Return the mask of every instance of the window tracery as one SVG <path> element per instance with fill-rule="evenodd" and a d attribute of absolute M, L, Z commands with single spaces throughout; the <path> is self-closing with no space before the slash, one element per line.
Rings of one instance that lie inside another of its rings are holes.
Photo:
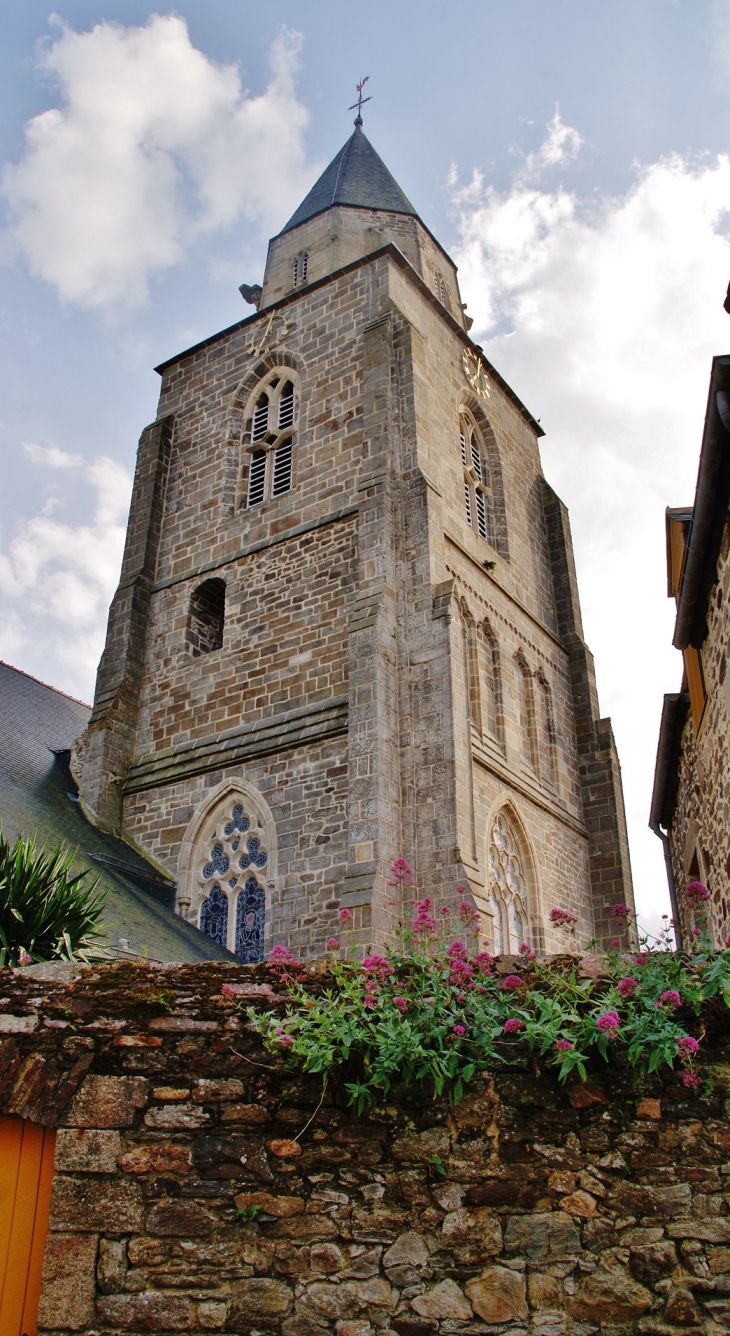
<path fill-rule="evenodd" d="M 489 900 L 493 915 L 494 953 L 517 954 L 520 945 L 527 939 L 529 929 L 529 912 L 526 871 L 520 843 L 509 817 L 503 808 L 494 820 L 490 834 L 488 857 Z"/>
<path fill-rule="evenodd" d="M 268 375 L 260 386 L 253 406 L 248 444 L 248 479 L 245 502 L 246 508 L 253 508 L 292 490 L 293 478 L 294 449 L 298 414 L 298 397 L 295 384 L 287 368 L 277 368 Z"/>
<path fill-rule="evenodd" d="M 254 963 L 263 960 L 266 892 L 259 878 L 270 862 L 262 824 L 242 802 L 231 802 L 204 845 L 198 867 L 198 883 L 203 896 L 199 910 L 199 926 L 201 931 L 233 952 L 242 963 Z"/>

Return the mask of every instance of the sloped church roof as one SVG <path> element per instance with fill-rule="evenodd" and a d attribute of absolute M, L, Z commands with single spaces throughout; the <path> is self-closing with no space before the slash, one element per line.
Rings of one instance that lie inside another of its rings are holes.
<path fill-rule="evenodd" d="M 317 181 L 301 204 L 282 230 L 282 235 L 322 212 L 336 205 L 384 210 L 418 217 L 417 213 L 361 129 L 361 125 L 356 120 L 355 131 Z"/>

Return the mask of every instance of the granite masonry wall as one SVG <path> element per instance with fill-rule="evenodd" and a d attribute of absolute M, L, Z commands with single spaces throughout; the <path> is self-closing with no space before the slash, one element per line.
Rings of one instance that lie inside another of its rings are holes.
<path fill-rule="evenodd" d="M 558 1336 L 719 1334 L 730 1328 L 730 1069 L 726 1025 L 705 1017 L 706 1069 L 715 1081 L 711 1096 L 690 1099 L 676 1079 L 637 1091 L 620 1068 L 598 1071 L 587 1084 L 562 1089 L 512 1047 L 494 1073 L 475 1081 L 457 1108 L 431 1098 L 394 1099 L 367 1116 L 356 1118 L 341 1089 L 289 1073 L 259 1047 L 241 1012 L 241 1003 L 274 1009 L 282 1003 L 266 969 L 213 963 L 205 966 L 41 966 L 0 974 L 0 1110 L 57 1128 L 56 1166 L 38 1326 L 47 1335 L 238 1332 L 250 1336 Z M 312 987 L 321 986 L 321 967 L 311 966 Z"/>
<path fill-rule="evenodd" d="M 689 712 L 682 732 L 676 805 L 669 836 L 675 880 L 680 892 L 691 877 L 696 876 L 708 885 L 712 898 L 707 908 L 714 937 L 719 945 L 730 932 L 730 787 L 728 783 L 727 741 L 730 734 L 730 675 L 728 671 L 728 622 L 730 608 L 730 526 L 726 525 L 718 564 L 716 581 L 708 596 L 707 617 L 707 636 L 700 650 L 704 678 L 708 699 L 698 738 Z M 688 913 L 680 894 L 680 909 L 683 931 L 687 934 L 694 925 L 693 915 Z"/>

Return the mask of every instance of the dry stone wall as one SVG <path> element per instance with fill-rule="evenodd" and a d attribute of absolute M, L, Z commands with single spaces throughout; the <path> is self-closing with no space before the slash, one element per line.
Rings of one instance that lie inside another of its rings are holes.
<path fill-rule="evenodd" d="M 678 1081 L 636 1092 L 619 1069 L 565 1091 L 512 1050 L 496 1073 L 475 1081 L 458 1107 L 428 1098 L 394 1100 L 358 1119 L 339 1090 L 291 1074 L 264 1053 L 245 1024 L 241 1003 L 276 1009 L 282 1001 L 264 966 L 44 966 L 1 974 L 0 1109 L 58 1128 L 54 1185 L 39 1318 L 43 1333 L 234 1333 L 291 1336 L 525 1336 L 722 1333 L 730 1326 L 730 1108 L 730 1058 L 707 1017 L 714 1094 L 690 1101 Z"/>

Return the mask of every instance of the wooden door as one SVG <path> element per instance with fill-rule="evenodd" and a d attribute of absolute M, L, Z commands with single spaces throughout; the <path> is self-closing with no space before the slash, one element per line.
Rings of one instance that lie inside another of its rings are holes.
<path fill-rule="evenodd" d="M 43 1257 L 48 1225 L 56 1132 L 19 1117 L 0 1115 L 0 1333 L 4 1336 L 37 1336 L 36 1320 L 40 1291 Z"/>

